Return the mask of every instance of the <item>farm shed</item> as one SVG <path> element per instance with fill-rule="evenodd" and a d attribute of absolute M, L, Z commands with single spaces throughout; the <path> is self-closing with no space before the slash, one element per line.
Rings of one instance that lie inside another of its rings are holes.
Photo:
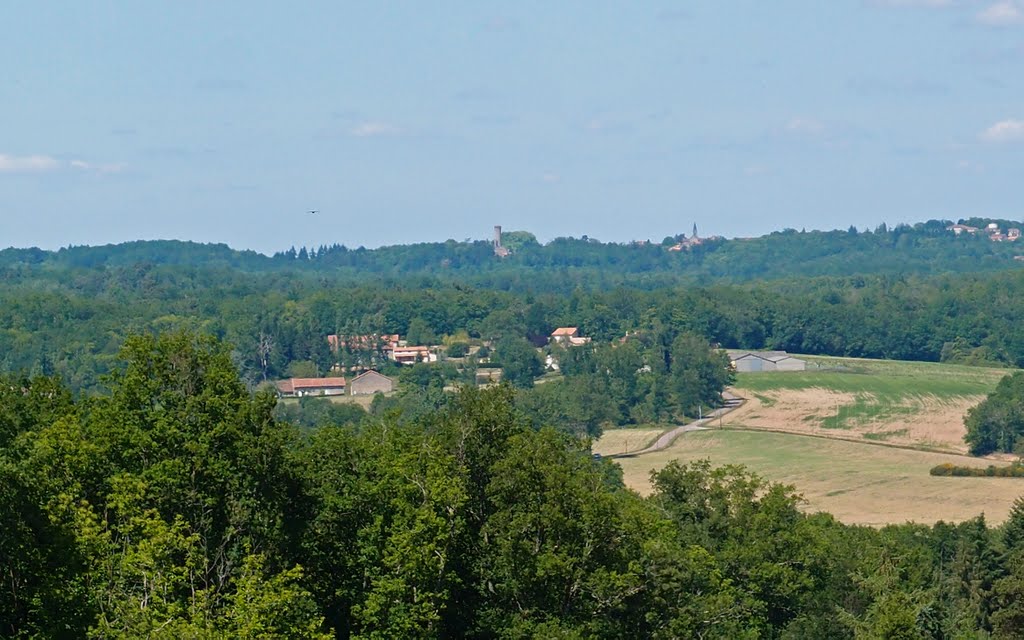
<path fill-rule="evenodd" d="M 359 375 L 352 379 L 349 385 L 351 395 L 368 395 L 376 393 L 386 393 L 391 392 L 394 388 L 394 380 L 375 371 L 369 370 Z"/>
<path fill-rule="evenodd" d="M 729 356 L 733 366 L 737 372 L 800 371 L 806 370 L 806 361 L 792 356 L 783 351 L 761 351 L 727 350 Z"/>

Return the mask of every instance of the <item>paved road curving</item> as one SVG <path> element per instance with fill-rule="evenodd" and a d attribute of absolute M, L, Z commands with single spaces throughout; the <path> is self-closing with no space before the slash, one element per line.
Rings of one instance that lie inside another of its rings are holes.
<path fill-rule="evenodd" d="M 681 425 L 670 430 L 661 435 L 653 444 L 644 449 L 637 451 L 609 455 L 608 458 L 630 458 L 663 450 L 670 446 L 678 437 L 684 433 L 708 429 L 707 424 L 742 405 L 743 399 L 724 391 L 723 396 L 725 403 L 723 407 L 714 410 L 701 419 L 685 425 Z"/>

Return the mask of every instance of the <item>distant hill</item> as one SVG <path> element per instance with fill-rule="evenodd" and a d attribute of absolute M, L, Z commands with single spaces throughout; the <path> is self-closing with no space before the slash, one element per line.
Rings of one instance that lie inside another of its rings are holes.
<path fill-rule="evenodd" d="M 0 269 L 29 265 L 58 269 L 152 265 L 171 265 L 256 272 L 302 272 L 351 279 L 418 276 L 486 284 L 526 277 L 564 277 L 571 280 L 602 279 L 662 282 L 679 280 L 736 282 L 799 277 L 883 274 L 922 274 L 996 271 L 1014 267 L 1014 257 L 1024 253 L 1024 240 L 993 242 L 984 227 L 993 222 L 1004 232 L 1021 225 L 1012 221 L 976 219 L 961 221 L 980 230 L 957 235 L 947 229 L 952 221 L 934 220 L 913 225 L 880 226 L 873 231 L 798 231 L 790 229 L 755 238 L 737 239 L 712 238 L 696 242 L 682 235 L 666 238 L 660 243 L 606 243 L 590 238 L 558 238 L 541 245 L 528 232 L 507 232 L 511 255 L 499 258 L 488 241 L 452 241 L 355 249 L 336 244 L 282 251 L 272 256 L 231 249 L 227 245 L 174 241 L 141 241 L 95 247 L 77 246 L 48 252 L 38 249 L 7 249 L 0 252 Z"/>

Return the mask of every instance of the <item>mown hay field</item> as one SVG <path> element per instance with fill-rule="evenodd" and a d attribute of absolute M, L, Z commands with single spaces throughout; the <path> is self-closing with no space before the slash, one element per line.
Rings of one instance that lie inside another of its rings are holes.
<path fill-rule="evenodd" d="M 685 462 L 707 458 L 715 465 L 742 464 L 771 481 L 794 485 L 805 498 L 808 512 L 827 511 L 846 523 L 876 526 L 906 522 L 933 523 L 939 521 L 962 521 L 984 513 L 989 522 L 998 523 L 1005 519 L 1014 500 L 1024 493 L 1024 479 L 932 477 L 929 468 L 948 461 L 960 465 L 987 466 L 992 461 L 963 456 L 786 433 L 731 430 L 727 428 L 687 433 L 678 438 L 672 446 L 660 452 L 616 460 L 622 467 L 626 484 L 643 494 L 651 492 L 650 473 L 674 460 Z"/>
<path fill-rule="evenodd" d="M 1010 370 L 930 363 L 887 361 L 840 358 L 807 358 L 811 368 L 801 372 L 740 373 L 733 392 L 746 400 L 745 406 L 723 418 L 722 425 L 729 426 L 825 436 L 833 438 L 886 443 L 954 453 L 966 453 L 963 420 L 968 410 L 983 399 Z"/>

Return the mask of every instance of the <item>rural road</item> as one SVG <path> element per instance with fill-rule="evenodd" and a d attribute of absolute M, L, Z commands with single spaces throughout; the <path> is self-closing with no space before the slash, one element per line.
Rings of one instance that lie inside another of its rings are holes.
<path fill-rule="evenodd" d="M 641 450 L 606 456 L 610 458 L 629 458 L 663 450 L 672 444 L 682 433 L 704 430 L 708 429 L 706 425 L 723 415 L 739 407 L 743 403 L 742 399 L 728 392 L 723 392 L 725 403 L 723 407 L 714 410 L 701 419 L 685 425 L 681 425 L 670 430 L 661 435 L 655 442 L 646 448 Z"/>

